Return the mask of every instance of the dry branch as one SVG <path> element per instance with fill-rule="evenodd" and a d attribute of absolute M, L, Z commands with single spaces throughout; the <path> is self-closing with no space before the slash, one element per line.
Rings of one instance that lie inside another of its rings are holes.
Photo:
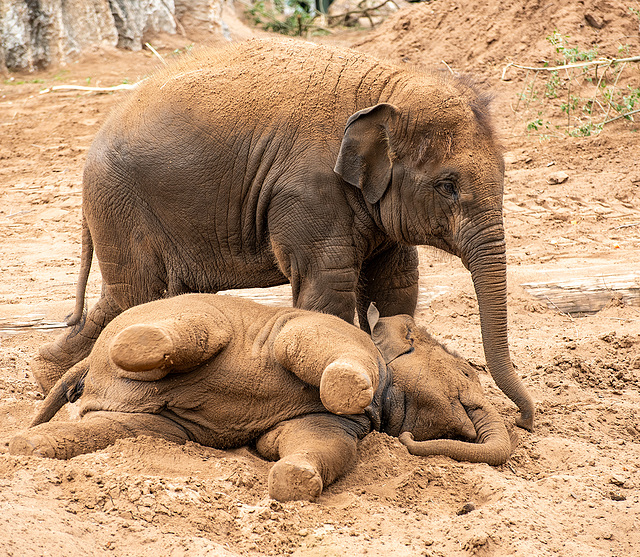
<path fill-rule="evenodd" d="M 121 90 L 130 90 L 136 87 L 138 84 L 121 84 L 116 86 L 106 87 L 96 87 L 73 85 L 65 85 L 53 86 L 49 88 L 41 90 L 39 94 L 43 94 L 55 91 L 76 90 L 82 91 L 97 92 L 109 92 Z"/>
<path fill-rule="evenodd" d="M 335 25 L 342 21 L 343 23 L 347 21 L 350 16 L 366 16 L 373 28 L 374 24 L 371 15 L 374 12 L 383 7 L 388 3 L 393 3 L 398 10 L 399 8 L 398 4 L 393 0 L 384 0 L 379 4 L 369 7 L 363 7 L 366 1 L 364 0 L 358 4 L 359 10 L 349 10 L 343 13 L 332 15 L 328 17 L 329 25 Z"/>
<path fill-rule="evenodd" d="M 530 66 L 526 66 L 513 63 L 507 64 L 503 69 L 502 76 L 501 78 L 504 82 L 507 70 L 512 67 L 532 71 L 556 71 L 565 69 L 580 68 L 584 68 L 594 66 L 611 65 L 617 63 L 636 62 L 640 62 L 640 56 L 633 56 L 635 57 L 616 59 L 602 59 L 585 62 L 574 63 L 557 66 L 540 66 L 536 67 Z"/>
<path fill-rule="evenodd" d="M 28 315 L 5 319 L 0 319 L 0 332 L 9 333 L 16 333 L 28 329 L 46 330 L 62 328 L 66 328 L 68 325 L 64 322 L 51 321 L 45 320 L 43 316 Z"/>
<path fill-rule="evenodd" d="M 535 87 L 537 76 L 548 75 L 543 79 L 545 83 L 544 98 L 553 99 L 558 97 L 558 88 L 566 88 L 566 98 L 559 108 L 566 114 L 565 130 L 571 135 L 588 135 L 599 133 L 605 126 L 622 118 L 634 121 L 633 115 L 640 111 L 633 110 L 637 89 L 631 91 L 631 95 L 625 96 L 618 87 L 618 83 L 628 64 L 640 62 L 640 55 L 623 58 L 601 58 L 597 60 L 574 62 L 551 66 L 527 66 L 511 62 L 504 67 L 502 73 L 502 80 L 507 80 L 507 71 L 512 67 L 526 71 L 523 89 L 513 112 L 517 112 L 522 100 L 526 101 L 525 107 L 528 111 L 530 103 L 537 99 Z M 579 97 L 579 91 L 586 81 L 596 83 L 595 90 L 588 99 Z M 538 118 L 527 124 L 527 129 L 549 128 L 552 122 L 541 120 L 541 109 L 538 113 Z M 613 74 L 613 84 L 608 84 L 607 75 L 610 70 Z M 623 104 L 616 103 L 614 96 L 618 96 Z M 610 118 L 612 110 L 619 114 Z M 529 83 L 530 73 L 533 72 L 533 80 Z M 602 113 L 597 119 L 596 110 Z M 575 86 L 578 92 L 574 94 Z"/>

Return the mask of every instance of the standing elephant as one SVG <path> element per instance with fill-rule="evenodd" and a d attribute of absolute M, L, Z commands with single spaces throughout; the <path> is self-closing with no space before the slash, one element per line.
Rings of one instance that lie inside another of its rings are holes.
<path fill-rule="evenodd" d="M 14 437 L 9 444 L 10 453 L 65 458 L 101 449 L 120 439 L 146 435 L 181 442 L 189 440 L 217 448 L 227 448 L 255 442 L 258 452 L 276 462 L 269 474 L 269 494 L 277 500 L 312 499 L 354 463 L 358 440 L 374 429 L 399 437 L 412 453 L 422 455 L 440 454 L 471 462 L 504 463 L 511 454 L 511 440 L 501 418 L 484 396 L 477 376 L 467 362 L 447 351 L 407 315 L 380 318 L 373 305 L 368 315 L 373 337 L 335 316 L 291 308 L 267 307 L 245 299 L 208 294 L 188 294 L 132 307 L 111 321 L 101 334 L 89 356 L 70 369 L 52 388 L 30 429 Z M 76 422 L 49 422 L 60 407 L 79 398 L 81 419 Z"/>
<path fill-rule="evenodd" d="M 291 282 L 294 306 L 336 315 L 353 324 L 355 312 L 366 330 L 366 308 L 374 301 L 383 316 L 414 313 L 418 294 L 418 245 L 431 245 L 456 255 L 471 272 L 477 295 L 486 363 L 497 384 L 520 407 L 519 426 L 533 428 L 534 402 L 512 367 L 507 337 L 506 263 L 502 208 L 504 161 L 487 113 L 487 99 L 464 81 L 439 73 L 422 73 L 386 63 L 354 51 L 291 40 L 253 40 L 221 50 L 202 50 L 145 80 L 114 111 L 95 138 L 87 157 L 83 181 L 83 251 L 75 312 L 67 322 L 74 327 L 42 350 L 32 369 L 44 392 L 72 365 L 86 357 L 103 327 L 125 309 L 159 298 L 190 292 L 215 292 L 231 288 L 266 287 Z M 102 296 L 84 319 L 84 294 L 94 248 L 103 278 Z"/>

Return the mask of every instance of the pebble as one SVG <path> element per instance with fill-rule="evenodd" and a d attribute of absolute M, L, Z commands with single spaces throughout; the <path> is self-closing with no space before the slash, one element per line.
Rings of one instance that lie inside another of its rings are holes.
<path fill-rule="evenodd" d="M 614 501 L 624 501 L 626 500 L 626 496 L 618 492 L 611 491 L 609 494 L 610 499 Z"/>
<path fill-rule="evenodd" d="M 467 502 L 458 510 L 457 515 L 464 515 L 469 513 L 475 510 L 476 508 L 475 504 L 471 502 Z"/>
<path fill-rule="evenodd" d="M 625 483 L 625 479 L 621 477 L 616 475 L 612 475 L 609 480 L 610 483 L 617 486 L 622 487 L 623 487 Z"/>
<path fill-rule="evenodd" d="M 561 184 L 567 181 L 570 176 L 568 174 L 562 171 L 558 171 L 548 175 L 547 182 L 552 185 Z"/>

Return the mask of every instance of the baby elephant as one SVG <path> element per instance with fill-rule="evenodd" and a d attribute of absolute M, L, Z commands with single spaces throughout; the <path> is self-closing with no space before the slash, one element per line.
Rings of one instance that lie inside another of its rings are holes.
<path fill-rule="evenodd" d="M 9 447 L 11 454 L 25 454 L 64 459 L 103 448 L 122 438 L 147 435 L 179 442 L 191 441 L 222 449 L 254 443 L 261 456 L 277 461 L 269 473 L 269 495 L 278 500 L 314 499 L 355 461 L 357 441 L 374 429 L 399 437 L 413 455 L 443 454 L 458 460 L 502 464 L 510 457 L 512 443 L 501 418 L 484 397 L 477 376 L 465 360 L 448 352 L 406 315 L 380 318 L 374 306 L 368 311 L 372 337 L 338 317 L 292 308 L 267 307 L 245 299 L 209 294 L 188 294 L 135 306 L 115 318 L 103 331 L 89 356 L 70 369 L 52 388 L 30 429 L 12 438 Z M 81 417 L 78 422 L 48 422 L 67 401 L 79 400 Z"/>

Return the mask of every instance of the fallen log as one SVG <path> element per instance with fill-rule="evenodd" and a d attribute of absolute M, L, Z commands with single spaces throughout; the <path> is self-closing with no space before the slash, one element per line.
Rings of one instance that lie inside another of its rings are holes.
<path fill-rule="evenodd" d="M 613 301 L 617 300 L 626 305 L 640 305 L 640 273 L 631 272 L 626 274 L 614 275 L 586 276 L 553 282 L 542 282 L 521 284 L 523 288 L 529 293 L 542 301 L 552 308 L 572 316 L 586 315 L 596 313 L 608 305 Z"/>

